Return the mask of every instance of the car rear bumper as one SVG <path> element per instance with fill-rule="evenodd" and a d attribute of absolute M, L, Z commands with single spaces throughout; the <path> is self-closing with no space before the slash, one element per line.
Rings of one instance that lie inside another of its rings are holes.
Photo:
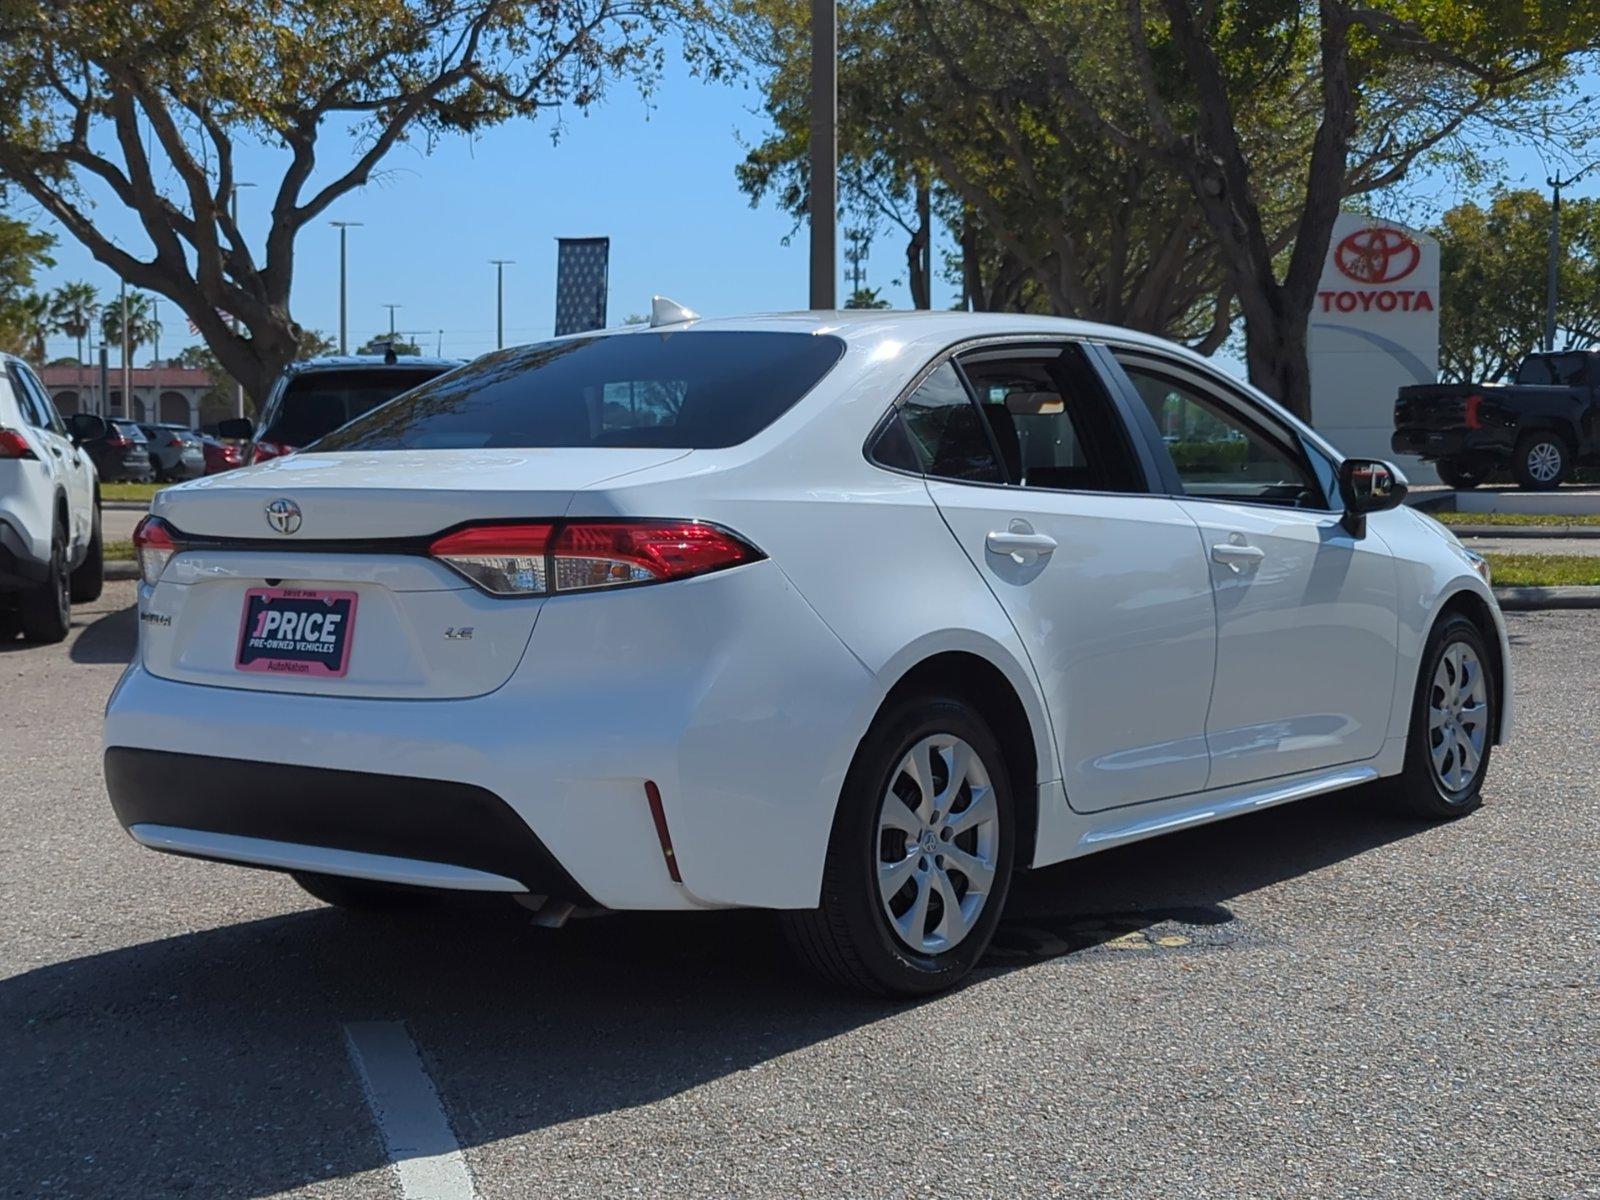
<path fill-rule="evenodd" d="M 47 559 L 36 558 L 31 543 L 21 533 L 6 520 L 0 518 L 0 589 L 15 589 L 31 587 L 44 581 L 49 576 L 49 563 Z"/>
<path fill-rule="evenodd" d="M 799 908 L 816 904 L 836 799 L 856 746 L 881 698 L 877 684 L 768 561 L 692 581 L 548 601 L 520 666 L 505 685 L 483 696 L 450 700 L 376 699 L 217 687 L 160 678 L 135 662 L 113 692 L 106 718 L 107 779 L 119 817 L 138 840 L 157 845 L 146 825 L 435 863 L 517 880 L 534 893 L 547 887 L 538 847 L 597 905 L 618 909 Z M 133 787 L 125 776 L 126 749 L 165 752 L 172 767 Z M 682 881 L 672 879 L 651 809 L 647 783 L 656 786 Z M 405 808 L 392 838 L 381 829 L 391 805 L 402 803 L 476 830 L 451 833 Z M 178 784 L 190 759 L 229 755 L 200 785 Z M 268 865 L 259 846 L 247 857 L 218 842 L 202 856 Z M 512 860 L 481 854 L 484 835 L 518 849 Z M 181 798 L 163 801 L 161 787 L 174 787 Z M 507 812 L 523 829 L 507 833 Z"/>
<path fill-rule="evenodd" d="M 1512 445 L 1508 433 L 1498 429 L 1472 430 L 1461 428 L 1434 430 L 1417 427 L 1403 427 L 1395 430 L 1391 439 L 1392 452 L 1433 460 L 1452 458 L 1495 460 L 1509 455 Z"/>
<path fill-rule="evenodd" d="M 529 892 L 587 906 L 595 904 L 505 801 L 485 789 L 465 784 L 114 746 L 105 752 L 104 769 L 112 806 L 120 822 L 141 844 L 170 852 L 262 866 L 350 874 L 395 882 L 478 890 Z"/>

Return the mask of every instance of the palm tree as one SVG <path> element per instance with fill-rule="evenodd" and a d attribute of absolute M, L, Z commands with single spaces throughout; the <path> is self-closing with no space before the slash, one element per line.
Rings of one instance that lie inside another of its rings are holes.
<path fill-rule="evenodd" d="M 46 338 L 51 330 L 50 305 L 49 298 L 43 293 L 27 293 L 16 302 L 16 312 L 20 320 L 22 339 L 29 356 L 36 366 L 43 366 L 46 354 Z"/>
<path fill-rule="evenodd" d="M 86 282 L 79 281 L 65 284 L 55 290 L 50 296 L 50 315 L 54 328 L 76 340 L 78 361 L 81 367 L 84 360 L 84 342 L 93 327 L 100 305 L 98 294 L 92 285 Z"/>
<path fill-rule="evenodd" d="M 147 293 L 131 292 L 127 295 L 128 327 L 128 353 L 130 360 L 140 346 L 154 341 L 161 331 L 161 326 L 155 315 L 155 303 Z M 105 344 L 109 346 L 121 346 L 123 337 L 121 300 L 112 300 L 101 309 L 101 328 Z"/>

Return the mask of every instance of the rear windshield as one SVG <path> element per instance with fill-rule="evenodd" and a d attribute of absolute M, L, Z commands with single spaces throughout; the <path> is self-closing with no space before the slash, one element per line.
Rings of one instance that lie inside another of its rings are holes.
<path fill-rule="evenodd" d="M 123 436 L 134 441 L 143 441 L 147 440 L 141 427 L 131 422 L 123 421 L 112 421 L 111 425 L 114 430 Z"/>
<path fill-rule="evenodd" d="M 639 333 L 548 342 L 496 352 L 355 422 L 319 442 L 315 450 L 591 447 L 721 449 L 743 442 L 767 427 L 806 394 L 843 355 L 842 339 L 803 333 L 681 331 L 673 333 Z"/>
<path fill-rule="evenodd" d="M 395 368 L 314 369 L 290 378 L 259 438 L 293 447 L 303 447 L 416 386 L 435 379 L 449 368 L 439 367 Z"/>

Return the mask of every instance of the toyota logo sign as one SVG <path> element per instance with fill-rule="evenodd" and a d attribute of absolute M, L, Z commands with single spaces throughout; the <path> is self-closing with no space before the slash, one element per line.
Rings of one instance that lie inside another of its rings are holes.
<path fill-rule="evenodd" d="M 298 505 L 290 499 L 278 498 L 265 505 L 265 513 L 268 524 L 279 533 L 291 535 L 298 531 L 302 523 L 302 514 Z"/>
<path fill-rule="evenodd" d="M 1380 227 L 1369 227 L 1350 234 L 1339 243 L 1335 251 L 1334 260 L 1339 271 L 1355 282 L 1370 284 L 1393 283 L 1411 274 L 1421 262 L 1421 250 L 1417 243 L 1401 231 Z"/>

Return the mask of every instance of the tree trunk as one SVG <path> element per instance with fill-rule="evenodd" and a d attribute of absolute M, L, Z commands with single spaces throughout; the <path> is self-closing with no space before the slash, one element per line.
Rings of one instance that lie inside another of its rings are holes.
<path fill-rule="evenodd" d="M 1308 423 L 1312 423 L 1311 390 L 1311 373 L 1308 350 L 1309 311 L 1300 312 L 1270 303 L 1250 306 L 1257 309 L 1256 318 L 1246 320 L 1246 361 L 1250 382 L 1275 399 L 1292 413 Z M 1276 300 L 1282 301 L 1281 289 Z"/>
<path fill-rule="evenodd" d="M 963 307 L 968 311 L 979 311 L 983 306 L 982 266 L 980 257 L 978 233 L 972 210 L 969 206 L 964 209 L 960 235 L 962 258 Z"/>
<path fill-rule="evenodd" d="M 913 307 L 917 309 L 931 309 L 931 192 L 924 176 L 919 172 L 917 177 L 916 194 L 917 229 L 907 246 L 908 275 Z"/>

